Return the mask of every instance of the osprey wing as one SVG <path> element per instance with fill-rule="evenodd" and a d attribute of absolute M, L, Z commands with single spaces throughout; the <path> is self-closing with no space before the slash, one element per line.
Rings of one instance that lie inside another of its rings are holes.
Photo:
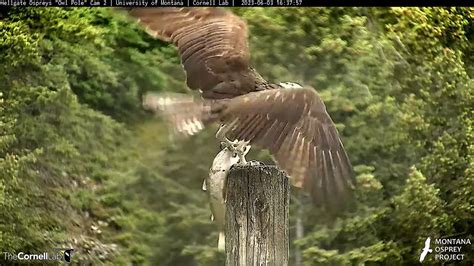
<path fill-rule="evenodd" d="M 429 248 L 430 247 L 430 243 L 431 239 L 429 236 L 425 241 L 425 248 Z"/>
<path fill-rule="evenodd" d="M 246 140 L 253 144 L 270 150 L 277 163 L 290 176 L 293 186 L 304 187 L 310 191 L 315 202 L 321 204 L 332 207 L 339 207 L 348 199 L 355 185 L 355 181 L 350 161 L 341 141 L 336 128 L 327 111 L 324 104 L 314 89 L 309 88 L 289 89 L 269 90 L 254 92 L 235 98 L 227 103 L 221 116 L 226 124 L 231 125 L 226 135 L 230 139 Z"/>
<path fill-rule="evenodd" d="M 214 99 L 231 98 L 258 89 L 255 85 L 257 74 L 249 66 L 250 56 L 247 39 L 247 27 L 245 22 L 237 16 L 224 9 L 214 8 L 134 8 L 129 11 L 129 15 L 135 18 L 146 27 L 147 32 L 156 38 L 172 43 L 177 46 L 186 75 L 188 87 L 194 90 L 201 90 L 203 98 Z"/>

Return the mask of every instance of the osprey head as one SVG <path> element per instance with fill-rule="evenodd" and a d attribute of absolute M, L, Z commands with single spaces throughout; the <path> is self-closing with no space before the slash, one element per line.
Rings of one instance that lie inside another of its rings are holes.
<path fill-rule="evenodd" d="M 303 88 L 303 86 L 297 83 L 291 82 L 282 82 L 280 83 L 279 84 L 279 85 L 286 89 L 290 89 Z"/>

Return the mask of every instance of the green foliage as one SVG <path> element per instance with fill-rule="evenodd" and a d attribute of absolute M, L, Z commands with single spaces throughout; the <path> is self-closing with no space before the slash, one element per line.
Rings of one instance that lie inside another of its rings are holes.
<path fill-rule="evenodd" d="M 41 55 L 38 63 L 56 73 L 67 75 L 69 85 L 80 101 L 121 121 L 129 121 L 142 114 L 140 102 L 142 91 L 160 90 L 165 79 L 164 74 L 159 71 L 159 62 L 164 60 L 164 55 L 159 51 L 163 44 L 148 37 L 134 25 L 129 23 L 123 16 L 114 16 L 105 9 L 64 9 L 53 8 L 49 9 L 30 9 L 19 11 L 12 11 L 9 18 L 12 22 L 12 28 L 19 24 L 28 29 L 31 35 L 41 39 L 37 43 L 36 51 Z M 23 52 L 19 47 L 17 51 L 12 51 L 12 56 Z"/>
<path fill-rule="evenodd" d="M 98 227 L 108 222 L 110 211 L 97 199 L 96 190 L 104 182 L 134 164 L 129 156 L 133 154 L 129 141 L 131 135 L 126 127 L 100 112 L 108 108 L 105 104 L 94 110 L 94 101 L 88 101 L 87 96 L 76 92 L 96 83 L 98 93 L 94 99 L 101 103 L 118 89 L 99 78 L 119 77 L 126 69 L 115 70 L 112 66 L 115 62 L 107 61 L 107 57 L 113 58 L 112 49 L 106 47 L 108 40 L 101 36 L 105 33 L 102 27 L 91 25 L 93 19 L 99 19 L 100 10 L 58 9 L 42 9 L 12 10 L 7 18 L 0 21 L 2 66 L 0 76 L 1 114 L 1 191 L 0 230 L 2 234 L 1 244 L 2 250 L 11 252 L 26 251 L 46 252 L 60 246 L 72 246 L 79 251 L 75 257 L 79 261 L 96 261 L 102 259 L 110 260 L 117 252 L 116 244 L 112 243 Z M 140 114 L 140 107 L 139 96 L 127 90 L 115 95 L 135 108 L 129 108 L 112 101 L 110 107 L 122 109 L 114 114 L 120 119 L 125 112 L 131 117 Z M 137 75 L 129 78 L 138 87 Z M 85 70 L 95 72 L 90 76 L 82 76 Z M 116 81 L 119 86 L 132 85 Z M 152 82 L 161 82 L 154 76 Z"/>
<path fill-rule="evenodd" d="M 224 255 L 217 251 L 217 229 L 209 219 L 210 213 L 205 194 L 199 189 L 217 150 L 212 129 L 188 140 L 174 139 L 160 120 L 150 120 L 140 107 L 141 93 L 148 91 L 185 91 L 184 77 L 175 48 L 152 38 L 118 11 L 98 8 L 28 8 L 11 9 L 0 18 L 0 191 L 0 250 L 5 251 L 48 251 L 60 243 L 74 247 L 78 251 L 72 258 L 79 263 L 100 263 L 124 265 L 223 265 Z M 322 97 L 341 134 L 357 173 L 356 200 L 349 210 L 336 217 L 321 209 L 314 208 L 302 197 L 291 205 L 292 260 L 301 255 L 303 265 L 415 264 L 425 239 L 449 235 L 473 239 L 471 233 L 474 199 L 473 67 L 473 24 L 474 12 L 473 8 L 335 8 L 273 9 L 232 9 L 248 21 L 253 64 L 264 77 L 273 82 L 292 81 L 312 85 Z M 297 240 L 295 236 L 296 221 L 302 221 L 304 235 Z M 250 154 L 250 158 L 268 159 L 268 153 Z"/>
<path fill-rule="evenodd" d="M 290 11 L 283 9 L 245 9 L 239 11 L 250 23 L 253 57 L 258 70 L 270 80 L 293 80 L 313 85 L 322 96 L 335 122 L 341 124 L 339 128 L 352 160 L 357 167 L 359 186 L 357 207 L 354 212 L 344 214 L 342 222 L 327 221 L 325 212 L 316 210 L 305 218 L 305 237 L 295 242 L 303 251 L 305 263 L 337 264 L 378 262 L 391 263 L 415 263 L 417 258 L 414 254 L 421 246 L 423 237 L 457 233 L 469 237 L 469 221 L 474 216 L 468 206 L 472 206 L 472 150 L 469 150 L 472 136 L 473 88 L 470 54 L 472 47 L 472 9 L 410 8 L 377 9 L 343 8 L 315 8 Z M 381 250 L 370 258 L 366 255 L 357 256 L 358 251 Z M 418 219 L 426 221 L 426 228 L 422 230 L 405 227 L 419 225 Z M 421 218 L 419 211 L 427 206 L 436 206 L 437 210 L 427 209 Z M 415 164 L 420 172 L 410 169 Z M 421 176 L 427 176 L 426 181 L 420 181 Z M 339 246 L 342 241 L 349 246 Z"/>

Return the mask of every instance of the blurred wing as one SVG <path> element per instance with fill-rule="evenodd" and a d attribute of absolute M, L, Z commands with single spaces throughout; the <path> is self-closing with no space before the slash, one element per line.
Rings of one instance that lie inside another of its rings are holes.
<path fill-rule="evenodd" d="M 233 125 L 227 133 L 227 137 L 231 139 L 248 140 L 252 144 L 269 149 L 277 163 L 290 177 L 293 185 L 307 188 L 317 203 L 336 207 L 344 203 L 355 186 L 355 180 L 353 176 L 351 164 L 340 139 L 336 128 L 326 110 L 325 106 L 314 89 L 310 88 L 302 89 L 283 89 L 254 92 L 235 98 L 228 103 L 223 115 L 223 119 L 226 124 Z"/>
<path fill-rule="evenodd" d="M 139 23 L 145 26 L 148 33 L 156 38 L 172 43 L 177 46 L 186 74 L 188 87 L 194 90 L 201 90 L 204 98 L 216 99 L 231 98 L 255 90 L 252 72 L 249 67 L 249 61 L 250 55 L 247 40 L 247 27 L 244 21 L 225 9 L 213 8 L 134 8 L 129 11 L 129 15 L 137 19 Z"/>
<path fill-rule="evenodd" d="M 200 99 L 196 99 L 189 95 L 177 93 L 163 93 L 159 94 L 149 93 L 144 95 L 142 99 L 144 108 L 158 113 L 164 117 L 173 127 L 176 133 L 183 134 L 183 136 L 188 136 L 193 135 L 204 129 L 204 125 L 202 121 L 209 116 L 210 108 Z"/>

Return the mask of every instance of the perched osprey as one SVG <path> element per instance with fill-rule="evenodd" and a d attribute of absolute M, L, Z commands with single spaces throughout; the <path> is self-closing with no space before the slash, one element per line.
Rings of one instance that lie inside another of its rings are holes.
<path fill-rule="evenodd" d="M 144 96 L 144 106 L 159 111 L 172 122 L 178 132 L 188 135 L 192 135 L 214 122 L 222 123 L 217 137 L 230 148 L 238 151 L 241 163 L 245 163 L 244 153 L 246 144 L 252 144 L 269 150 L 280 168 L 286 171 L 295 187 L 304 187 L 310 191 L 315 202 L 333 207 L 340 205 L 347 199 L 355 185 L 351 164 L 338 134 L 337 130 L 317 92 L 311 87 L 302 87 L 296 84 L 276 84 L 268 82 L 257 73 L 250 65 L 250 55 L 247 38 L 247 27 L 244 21 L 226 9 L 212 8 L 138 8 L 129 10 L 129 15 L 137 19 L 153 37 L 172 43 L 177 46 L 186 75 L 187 84 L 190 89 L 199 91 L 203 98 L 195 99 L 184 94 L 150 95 Z"/>

